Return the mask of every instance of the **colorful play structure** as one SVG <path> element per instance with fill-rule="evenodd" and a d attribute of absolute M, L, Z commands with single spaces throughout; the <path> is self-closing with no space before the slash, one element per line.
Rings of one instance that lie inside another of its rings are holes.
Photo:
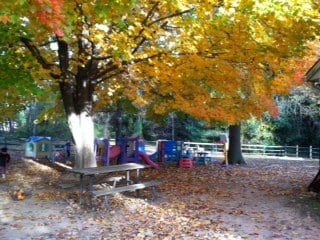
<path fill-rule="evenodd" d="M 143 140 L 138 137 L 127 137 L 120 140 L 117 145 L 110 146 L 110 141 L 107 139 L 95 139 L 95 148 L 97 164 L 99 166 L 105 166 L 132 162 L 137 163 L 141 162 L 147 164 L 156 169 L 159 169 L 159 164 L 155 162 L 159 162 L 161 163 L 168 162 L 175 163 L 182 168 L 191 168 L 196 165 L 206 165 L 210 162 L 214 162 L 213 156 L 209 157 L 207 152 L 195 151 L 190 148 L 186 148 L 183 142 L 179 141 L 165 140 L 157 140 L 157 149 L 155 153 L 148 155 L 145 150 L 145 145 Z"/>
<path fill-rule="evenodd" d="M 152 154 L 147 154 L 144 141 L 139 137 L 126 137 L 117 141 L 116 140 L 116 145 L 111 145 L 109 140 L 101 138 L 94 141 L 94 148 L 96 160 L 98 166 L 104 166 L 128 163 L 130 162 L 147 164 L 156 169 L 159 169 L 159 163 L 175 163 L 182 168 L 191 168 L 196 165 L 207 165 L 207 163 L 214 161 L 213 154 L 200 147 L 197 145 L 192 147 L 186 143 L 181 141 L 167 140 L 157 140 L 156 151 Z M 31 157 L 48 157 L 52 163 L 59 162 L 69 163 L 76 157 L 72 145 L 70 141 L 53 141 L 48 137 L 36 137 L 30 137 L 26 145 L 26 156 Z"/>
<path fill-rule="evenodd" d="M 108 139 L 95 139 L 95 145 L 96 159 L 99 166 L 107 166 L 111 164 L 111 162 L 114 164 L 122 164 L 132 162 L 136 163 L 143 162 L 147 164 L 156 169 L 159 169 L 159 165 L 150 159 L 148 155 L 144 152 L 140 151 L 141 147 L 140 148 L 141 141 L 138 137 L 130 138 L 128 137 L 121 140 L 121 144 L 119 145 L 110 146 L 110 143 Z"/>

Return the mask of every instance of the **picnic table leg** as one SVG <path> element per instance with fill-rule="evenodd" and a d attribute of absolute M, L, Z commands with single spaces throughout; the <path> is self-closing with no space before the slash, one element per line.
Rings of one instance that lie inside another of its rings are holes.
<path fill-rule="evenodd" d="M 137 169 L 137 183 L 140 183 L 141 179 L 141 173 L 140 169 Z"/>
<path fill-rule="evenodd" d="M 141 173 L 140 169 L 135 170 L 137 171 L 137 176 L 136 183 L 140 183 L 141 179 Z M 138 190 L 136 190 L 136 196 L 139 197 L 140 195 L 140 191 Z"/>
<path fill-rule="evenodd" d="M 89 205 L 91 209 L 92 207 L 92 198 L 93 184 L 93 179 L 92 181 L 93 175 L 88 176 L 90 177 L 89 180 Z"/>
<path fill-rule="evenodd" d="M 82 202 L 83 188 L 83 176 L 84 175 L 80 174 L 80 198 L 79 203 L 81 206 Z"/>
<path fill-rule="evenodd" d="M 130 185 L 131 184 L 130 175 L 130 171 L 126 171 L 126 177 L 127 185 Z"/>
<path fill-rule="evenodd" d="M 110 206 L 107 194 L 105 197 L 105 203 L 106 211 L 110 211 Z"/>
<path fill-rule="evenodd" d="M 154 186 L 152 186 L 151 189 L 153 197 L 156 198 L 158 195 L 156 189 L 156 187 Z"/>

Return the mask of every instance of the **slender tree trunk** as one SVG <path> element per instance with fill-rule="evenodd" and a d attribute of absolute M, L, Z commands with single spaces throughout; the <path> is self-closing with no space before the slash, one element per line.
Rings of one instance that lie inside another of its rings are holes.
<path fill-rule="evenodd" d="M 228 160 L 230 164 L 245 164 L 241 149 L 241 140 L 240 136 L 241 130 L 241 125 L 239 124 L 237 125 L 233 125 L 229 126 L 229 145 L 228 156 Z"/>
<path fill-rule="evenodd" d="M 104 138 L 109 139 L 110 137 L 110 113 L 106 112 L 105 117 L 104 130 L 103 134 Z"/>
<path fill-rule="evenodd" d="M 123 138 L 122 129 L 122 106 L 120 102 L 119 102 L 115 113 L 116 123 L 115 135 L 116 139 L 116 144 L 120 144 L 121 139 Z"/>
<path fill-rule="evenodd" d="M 142 117 L 139 113 L 137 116 L 137 117 L 134 127 L 134 135 L 137 136 L 141 136 L 139 137 L 143 138 L 143 130 Z"/>

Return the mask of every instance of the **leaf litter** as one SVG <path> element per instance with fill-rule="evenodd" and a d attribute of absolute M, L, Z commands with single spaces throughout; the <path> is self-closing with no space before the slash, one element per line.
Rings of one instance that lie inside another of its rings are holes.
<path fill-rule="evenodd" d="M 154 199 L 149 189 L 141 190 L 139 199 L 132 193 L 118 194 L 109 197 L 111 210 L 107 213 L 103 198 L 94 198 L 92 210 L 88 206 L 88 192 L 84 197 L 84 206 L 79 206 L 78 178 L 71 174 L 63 167 L 50 164 L 44 160 L 38 161 L 25 159 L 12 161 L 7 180 L 0 180 L 0 214 L 1 220 L 0 235 L 8 239 L 161 239 L 307 239 L 320 239 L 320 203 L 315 193 L 307 192 L 307 187 L 317 172 L 319 167 L 317 161 L 296 161 L 269 159 L 247 159 L 247 165 L 224 168 L 218 162 L 207 166 L 199 166 L 189 169 L 182 169 L 173 164 L 162 164 L 160 171 L 149 169 L 142 172 L 144 180 L 162 179 L 165 183 L 157 187 L 159 197 Z M 18 189 L 23 189 L 27 194 L 25 201 L 13 201 L 9 194 Z"/>

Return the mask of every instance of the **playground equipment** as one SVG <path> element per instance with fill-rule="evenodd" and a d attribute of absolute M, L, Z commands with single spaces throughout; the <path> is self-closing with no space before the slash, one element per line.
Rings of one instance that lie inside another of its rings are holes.
<path fill-rule="evenodd" d="M 142 160 L 146 163 L 152 167 L 156 169 L 159 169 L 160 168 L 159 165 L 152 161 L 146 153 L 140 152 L 139 151 L 139 155 Z"/>
<path fill-rule="evenodd" d="M 141 149 L 139 136 L 134 138 L 125 138 L 121 141 L 120 145 L 110 146 L 110 143 L 108 139 L 95 139 L 95 148 L 97 164 L 99 166 L 106 166 L 110 165 L 110 159 L 120 159 L 120 164 L 128 163 L 131 162 L 138 163 L 142 160 L 147 164 L 154 168 L 159 169 L 159 165 L 155 163 L 150 159 L 148 155 L 138 150 Z"/>
<path fill-rule="evenodd" d="M 25 154 L 26 157 L 39 158 L 50 158 L 51 154 L 51 149 L 52 141 L 51 137 L 37 136 L 32 136 L 28 138 L 26 143 Z"/>
<path fill-rule="evenodd" d="M 94 145 L 94 149 L 96 154 L 96 159 L 98 167 L 99 166 L 105 166 L 109 165 L 109 148 L 110 144 L 108 140 L 106 139 L 95 139 Z"/>
<path fill-rule="evenodd" d="M 143 150 L 144 152 L 144 145 L 140 138 L 139 137 L 135 137 L 133 138 L 127 138 L 123 139 L 122 143 L 121 152 L 121 164 L 132 162 L 137 163 L 141 160 L 152 167 L 156 169 L 159 169 L 159 165 L 152 161 L 146 153 L 142 152 Z"/>
<path fill-rule="evenodd" d="M 224 143 L 224 149 L 225 163 L 224 162 L 225 166 L 227 166 L 229 165 L 228 152 L 228 148 L 227 143 Z"/>
<path fill-rule="evenodd" d="M 109 159 L 114 159 L 119 157 L 121 153 L 121 147 L 118 145 L 113 145 L 115 146 L 111 146 L 109 149 Z"/>
<path fill-rule="evenodd" d="M 224 150 L 224 155 L 225 159 L 222 165 L 223 167 L 228 168 L 232 168 L 232 165 L 229 164 L 228 151 L 229 153 L 229 140 L 227 135 L 220 135 L 220 143 L 223 144 Z"/>
<path fill-rule="evenodd" d="M 193 168 L 193 160 L 190 158 L 181 158 L 179 162 L 180 169 L 181 168 Z"/>
<path fill-rule="evenodd" d="M 108 139 L 95 139 L 94 146 L 94 150 L 96 154 L 96 159 L 98 167 L 99 166 L 106 166 L 110 165 L 110 160 L 115 160 L 115 163 L 113 164 L 117 164 L 118 163 L 118 159 L 121 154 L 121 146 L 116 145 L 114 146 L 110 146 L 110 143 Z"/>
<path fill-rule="evenodd" d="M 160 140 L 157 142 L 158 148 L 158 158 L 160 162 L 177 162 L 180 160 L 183 142 L 174 141 L 170 140 Z"/>
<path fill-rule="evenodd" d="M 136 137 L 132 138 L 125 138 L 122 140 L 121 153 L 121 164 L 127 163 L 130 162 L 138 163 L 139 159 L 139 137 Z"/>

